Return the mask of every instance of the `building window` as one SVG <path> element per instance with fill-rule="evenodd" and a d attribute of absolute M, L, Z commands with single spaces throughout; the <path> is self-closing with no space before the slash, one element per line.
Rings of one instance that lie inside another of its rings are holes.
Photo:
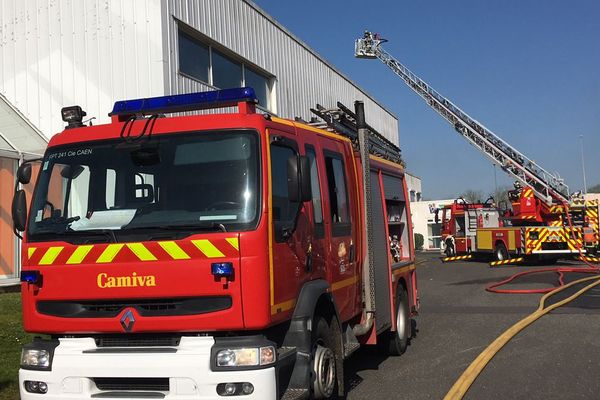
<path fill-rule="evenodd" d="M 180 30 L 179 33 L 179 71 L 182 73 L 200 81 L 209 82 L 209 70 L 210 60 L 209 47 L 202 44 Z"/>
<path fill-rule="evenodd" d="M 238 87 L 252 87 L 255 91 L 260 107 L 269 110 L 276 111 L 271 99 L 274 77 L 266 75 L 242 60 L 235 59 L 226 55 L 222 52 L 194 37 L 180 29 L 179 34 L 179 73 L 219 89 L 224 89 Z"/>
<path fill-rule="evenodd" d="M 244 75 L 245 81 L 244 86 L 248 86 L 254 88 L 255 92 L 260 104 L 266 108 L 271 109 L 269 106 L 270 83 L 270 79 L 254 71 L 247 67 L 244 67 Z"/>
<path fill-rule="evenodd" d="M 213 84 L 216 87 L 225 89 L 228 88 L 241 87 L 243 84 L 242 69 L 242 65 L 230 59 L 214 49 L 212 51 L 212 62 Z"/>

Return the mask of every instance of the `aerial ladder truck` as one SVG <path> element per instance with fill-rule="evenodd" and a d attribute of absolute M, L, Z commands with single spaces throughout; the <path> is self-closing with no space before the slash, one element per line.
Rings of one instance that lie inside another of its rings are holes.
<path fill-rule="evenodd" d="M 379 59 L 396 74 L 435 111 L 454 127 L 456 131 L 490 160 L 494 165 L 498 165 L 515 180 L 515 190 L 508 193 L 513 210 L 505 213 L 498 212 L 493 202 L 472 204 L 459 200 L 444 210 L 442 236 L 448 254 L 493 252 L 498 260 L 504 260 L 516 255 L 543 257 L 553 260 L 558 257 L 583 251 L 584 237 L 591 249 L 598 245 L 598 224 L 587 219 L 585 211 L 574 226 L 569 226 L 566 216 L 570 211 L 569 202 L 571 198 L 568 187 L 559 175 L 551 173 L 519 151 L 445 97 L 411 71 L 380 45 L 388 41 L 378 34 L 367 31 L 355 43 L 355 54 L 356 58 Z"/>

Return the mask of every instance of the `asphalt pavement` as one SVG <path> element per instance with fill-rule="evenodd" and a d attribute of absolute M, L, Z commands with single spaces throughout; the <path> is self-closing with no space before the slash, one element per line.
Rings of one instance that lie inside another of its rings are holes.
<path fill-rule="evenodd" d="M 349 400 L 368 399 L 441 399 L 472 361 L 500 334 L 536 309 L 541 295 L 494 294 L 484 291 L 487 285 L 504 279 L 517 272 L 539 268 L 544 266 L 507 266 L 491 268 L 485 262 L 467 262 L 441 263 L 438 254 L 424 253 L 418 257 L 417 272 L 421 309 L 414 321 L 416 332 L 405 354 L 399 357 L 387 357 L 372 347 L 361 349 L 346 362 L 345 371 Z M 464 399 L 600 399 L 600 289 L 593 289 L 579 299 L 544 316 L 515 337 L 492 360 L 473 384 Z M 529 276 L 512 285 L 511 288 L 538 288 L 554 285 L 557 274 L 547 273 L 536 276 Z M 585 275 L 576 274 L 568 279 L 578 278 Z"/>

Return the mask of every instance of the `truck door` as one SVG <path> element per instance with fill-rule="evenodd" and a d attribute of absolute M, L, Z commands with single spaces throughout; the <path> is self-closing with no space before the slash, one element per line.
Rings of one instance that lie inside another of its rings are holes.
<path fill-rule="evenodd" d="M 272 257 L 271 274 L 271 312 L 274 320 L 285 319 L 294 308 L 299 289 L 304 282 L 308 280 L 310 267 L 310 257 L 306 257 L 310 251 L 311 235 L 310 222 L 306 206 L 300 208 L 301 204 L 290 200 L 288 194 L 288 159 L 299 156 L 299 147 L 293 135 L 271 131 L 269 133 L 270 173 L 271 182 L 270 195 L 272 224 L 269 228 L 271 232 Z"/>
<path fill-rule="evenodd" d="M 342 143 L 327 139 L 323 139 L 323 153 L 327 186 L 326 194 L 327 202 L 325 209 L 325 218 L 327 222 L 326 234 L 329 240 L 330 248 L 327 263 L 327 273 L 341 318 L 346 319 L 353 315 L 356 307 L 358 281 L 357 276 L 357 257 L 356 222 L 359 217 L 357 213 L 357 184 L 354 179 L 353 160 L 349 150 Z"/>

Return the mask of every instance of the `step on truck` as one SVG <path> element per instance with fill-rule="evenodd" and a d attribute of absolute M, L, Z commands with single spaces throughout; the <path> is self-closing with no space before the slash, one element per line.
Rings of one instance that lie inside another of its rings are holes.
<path fill-rule="evenodd" d="M 85 112 L 77 106 L 62 109 L 65 130 L 51 138 L 42 161 L 19 166 L 13 208 L 14 231 L 22 236 L 22 298 L 24 330 L 41 335 L 23 346 L 19 376 L 21 398 L 50 400 L 111 398 L 218 399 L 233 397 L 252 399 L 328 399 L 344 393 L 344 360 L 362 345 L 379 344 L 393 354 L 404 353 L 411 335 L 411 317 L 417 312 L 418 298 L 410 210 L 399 149 L 365 124 L 362 102 L 357 102 L 354 110 L 314 110 L 328 119 L 321 128 L 257 112 L 255 95 L 250 87 L 116 102 L 108 124 L 91 126 L 81 122 Z M 183 112 L 235 106 L 238 112 L 191 115 Z M 24 189 L 35 172 L 35 192 L 29 200 Z"/>

